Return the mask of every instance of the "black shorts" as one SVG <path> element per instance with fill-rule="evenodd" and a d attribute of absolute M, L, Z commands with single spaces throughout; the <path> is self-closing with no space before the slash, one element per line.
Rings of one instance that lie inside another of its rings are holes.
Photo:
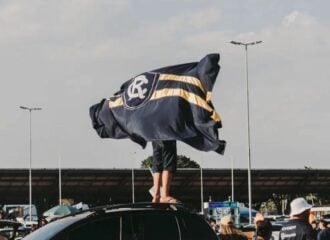
<path fill-rule="evenodd" d="M 157 172 L 161 172 L 165 170 L 172 172 L 175 172 L 177 167 L 177 154 L 176 141 L 174 140 L 171 140 L 167 141 L 154 141 L 152 142 L 153 150 L 153 164 L 152 169 L 154 173 Z"/>

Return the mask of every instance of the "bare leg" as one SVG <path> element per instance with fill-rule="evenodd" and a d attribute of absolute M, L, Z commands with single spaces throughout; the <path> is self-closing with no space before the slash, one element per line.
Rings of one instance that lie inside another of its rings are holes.
<path fill-rule="evenodd" d="M 166 170 L 164 172 L 163 170 L 162 179 L 162 190 L 161 197 L 163 198 L 167 198 L 169 197 L 170 187 L 171 182 L 173 174 L 170 172 Z"/>
<path fill-rule="evenodd" d="M 170 196 L 170 186 L 172 181 L 173 175 L 173 173 L 169 171 L 165 170 L 162 175 L 162 188 L 161 197 L 160 201 L 166 203 L 176 203 L 177 201 L 176 199 Z"/>
<path fill-rule="evenodd" d="M 152 202 L 156 203 L 159 202 L 160 202 L 160 188 L 162 184 L 162 173 L 160 172 L 157 172 L 153 173 L 153 186 L 154 194 Z"/>

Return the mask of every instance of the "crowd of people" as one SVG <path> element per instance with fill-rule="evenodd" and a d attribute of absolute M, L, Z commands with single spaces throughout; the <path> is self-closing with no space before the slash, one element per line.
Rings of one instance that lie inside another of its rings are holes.
<path fill-rule="evenodd" d="M 233 218 L 231 216 L 227 215 L 227 216 L 222 217 L 218 225 L 216 222 L 213 218 L 209 219 L 209 222 L 213 230 L 214 230 L 221 240 L 248 240 L 248 238 L 246 234 L 241 230 L 243 229 L 238 228 L 235 226 Z M 272 233 L 271 224 L 269 220 L 268 219 L 264 219 L 262 215 L 261 214 L 257 214 L 254 221 L 256 231 L 255 232 L 253 238 L 255 240 L 267 240 L 272 239 Z"/>
<path fill-rule="evenodd" d="M 310 211 L 312 207 L 304 198 L 295 198 L 290 204 L 291 211 L 289 220 L 283 224 L 279 234 L 279 240 L 330 240 L 330 229 L 327 222 L 323 219 L 318 221 L 314 220 L 310 223 Z M 241 228 L 235 227 L 233 218 L 229 215 L 220 218 L 222 219 L 218 222 L 212 218 L 208 219 L 210 225 L 217 234 L 221 240 L 248 240 L 247 235 L 243 232 Z M 251 240 L 274 240 L 272 232 L 272 222 L 261 214 L 257 213 L 254 219 L 254 233 Z"/>

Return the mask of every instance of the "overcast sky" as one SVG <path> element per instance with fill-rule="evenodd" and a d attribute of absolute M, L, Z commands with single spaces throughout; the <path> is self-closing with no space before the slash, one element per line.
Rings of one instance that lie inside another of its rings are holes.
<path fill-rule="evenodd" d="M 100 139 L 92 127 L 89 115 L 89 107 L 117 91 L 121 83 L 142 72 L 166 66 L 199 60 L 209 53 L 221 53 L 221 69 L 213 93 L 213 102 L 223 121 L 220 137 L 228 142 L 226 153 L 222 156 L 212 152 L 200 152 L 182 143 L 178 143 L 178 153 L 187 156 L 208 168 L 229 168 L 233 160 L 235 168 L 247 168 L 248 154 L 245 52 L 243 47 L 230 44 L 231 40 L 247 42 L 261 40 L 262 44 L 248 47 L 250 104 L 251 160 L 253 168 L 329 168 L 330 118 L 330 17 L 328 13 L 330 3 L 325 0 L 271 0 L 213 0 L 30 0 L 0 0 L 0 63 L 1 69 L 0 106 L 0 163 L 3 168 L 29 168 L 29 112 L 19 109 L 20 105 L 31 107 L 42 107 L 42 111 L 32 112 L 32 168 L 57 168 L 59 157 L 63 168 L 122 168 L 139 167 L 142 160 L 152 154 L 150 144 L 145 150 L 129 140 Z"/>

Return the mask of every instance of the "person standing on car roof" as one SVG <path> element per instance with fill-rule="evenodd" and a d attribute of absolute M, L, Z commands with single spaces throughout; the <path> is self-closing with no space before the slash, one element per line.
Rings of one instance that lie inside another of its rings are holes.
<path fill-rule="evenodd" d="M 153 151 L 153 164 L 152 168 L 153 176 L 153 185 L 154 193 L 152 202 L 157 203 L 176 203 L 179 201 L 170 195 L 170 188 L 173 177 L 173 175 L 176 171 L 177 165 L 177 149 L 175 139 L 170 141 L 152 141 Z"/>
<path fill-rule="evenodd" d="M 312 207 L 312 205 L 308 204 L 304 198 L 295 198 L 290 204 L 291 209 L 290 218 L 288 222 L 284 224 L 280 232 L 280 240 L 316 240 L 313 231 L 312 227 L 309 223 L 310 210 Z"/>

